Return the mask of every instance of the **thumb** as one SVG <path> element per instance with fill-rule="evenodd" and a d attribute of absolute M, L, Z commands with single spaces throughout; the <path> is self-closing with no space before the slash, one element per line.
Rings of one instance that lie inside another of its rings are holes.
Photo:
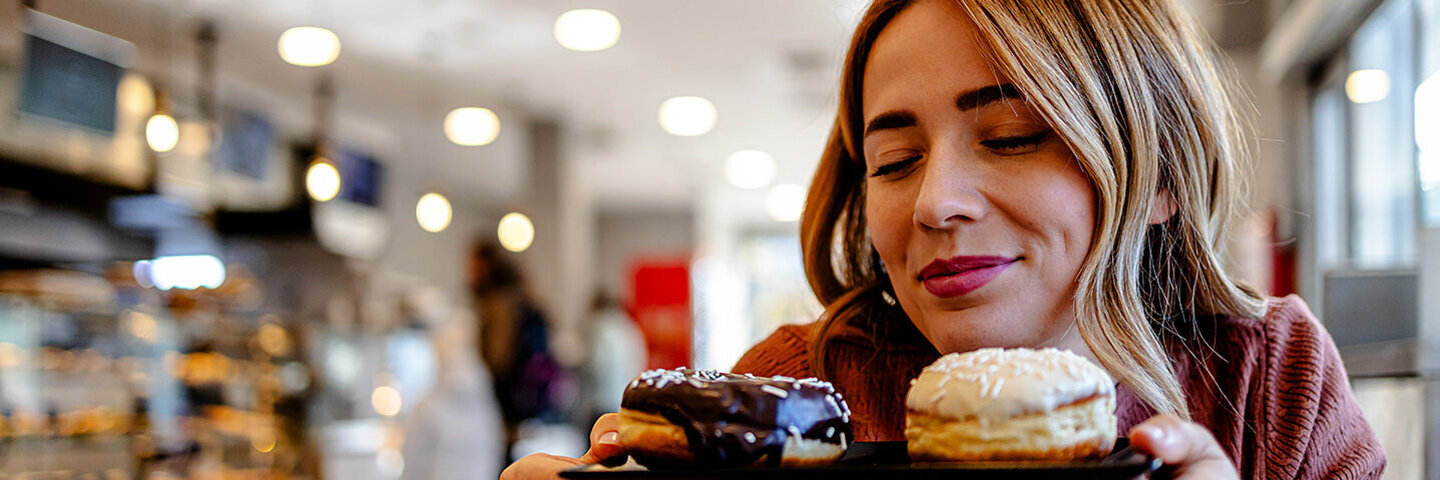
<path fill-rule="evenodd" d="M 592 442 L 590 449 L 583 455 L 578 460 L 582 463 L 588 464 L 593 463 L 600 463 L 603 461 L 624 455 L 624 448 L 620 443 L 618 439 L 618 433 L 613 431 L 602 434 L 596 441 Z"/>
<path fill-rule="evenodd" d="M 1136 449 L 1149 453 L 1162 460 L 1165 465 L 1174 467 L 1176 476 L 1182 478 L 1238 478 L 1234 467 L 1211 433 L 1197 424 L 1185 421 L 1170 415 L 1158 415 L 1131 429 L 1130 435 L 1131 443 Z"/>
<path fill-rule="evenodd" d="M 601 416 L 596 422 L 590 435 L 590 449 L 582 456 L 578 460 L 584 463 L 598 463 L 624 454 L 624 447 L 618 440 L 619 422 L 619 414 L 610 413 Z"/>

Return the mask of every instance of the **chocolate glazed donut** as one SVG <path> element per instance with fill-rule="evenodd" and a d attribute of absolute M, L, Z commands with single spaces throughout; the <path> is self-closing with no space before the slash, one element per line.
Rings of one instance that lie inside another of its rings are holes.
<path fill-rule="evenodd" d="M 820 463 L 832 461 L 840 456 L 853 438 L 848 406 L 829 383 L 810 378 L 797 380 L 789 377 L 759 377 L 706 370 L 680 369 L 646 371 L 628 385 L 622 400 L 621 441 L 639 463 L 653 468 L 682 465 L 716 467 L 761 464 L 767 465 Z M 654 445 L 658 443 L 678 444 L 679 434 L 654 434 L 655 430 L 675 430 L 682 431 L 686 445 Z M 652 428 L 651 435 L 634 433 L 644 428 Z"/>

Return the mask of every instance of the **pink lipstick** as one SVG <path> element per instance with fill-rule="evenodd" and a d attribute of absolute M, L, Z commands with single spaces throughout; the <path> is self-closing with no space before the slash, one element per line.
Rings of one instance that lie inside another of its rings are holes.
<path fill-rule="evenodd" d="M 1021 258 L 1018 257 L 980 256 L 958 256 L 944 260 L 935 260 L 919 272 L 918 279 L 931 294 L 944 298 L 960 296 L 981 288 L 999 275 L 1011 265 Z"/>

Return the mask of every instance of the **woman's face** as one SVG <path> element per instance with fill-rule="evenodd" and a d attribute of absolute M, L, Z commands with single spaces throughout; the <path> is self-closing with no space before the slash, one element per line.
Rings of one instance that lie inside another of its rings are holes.
<path fill-rule="evenodd" d="M 865 213 L 871 240 L 881 256 L 901 307 L 942 354 L 985 347 L 1062 347 L 1089 355 L 1074 327 L 1073 299 L 1077 275 L 1091 242 L 1096 217 L 1093 188 L 1063 140 L 1026 103 L 1018 91 L 985 60 L 972 21 L 952 5 L 933 0 L 923 0 L 902 11 L 878 36 L 863 76 L 864 153 L 867 171 Z"/>

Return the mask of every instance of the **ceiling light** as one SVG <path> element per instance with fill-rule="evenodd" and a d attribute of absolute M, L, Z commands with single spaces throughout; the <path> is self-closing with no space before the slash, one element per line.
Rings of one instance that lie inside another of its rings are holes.
<path fill-rule="evenodd" d="M 152 262 L 151 275 L 154 285 L 161 290 L 168 290 L 175 288 L 190 290 L 201 288 L 215 289 L 224 283 L 226 276 L 225 268 L 220 259 L 212 255 L 172 255 L 156 257 Z"/>
<path fill-rule="evenodd" d="M 417 203 L 416 210 L 416 217 L 421 228 L 428 232 L 438 233 L 446 229 L 451 221 L 453 212 L 451 205 L 447 198 L 441 194 L 431 192 L 421 197 Z"/>
<path fill-rule="evenodd" d="M 618 18 L 608 11 L 593 9 L 578 9 L 565 12 L 558 17 L 554 26 L 554 34 L 557 41 L 566 48 L 577 51 L 589 52 L 607 49 L 616 44 L 621 32 L 621 27 Z"/>
<path fill-rule="evenodd" d="M 332 31 L 317 27 L 294 27 L 285 31 L 279 38 L 278 47 L 281 57 L 288 63 L 299 66 L 321 66 L 329 64 L 336 60 L 340 52 L 340 42 L 338 38 Z"/>
<path fill-rule="evenodd" d="M 710 131 L 716 123 L 717 113 L 715 105 L 705 98 L 692 96 L 682 96 L 668 99 L 661 106 L 659 110 L 659 121 L 662 127 L 666 132 L 679 136 L 695 136 L 702 135 Z"/>
<path fill-rule="evenodd" d="M 799 220 L 803 213 L 806 192 L 803 186 L 792 184 L 780 184 L 771 188 L 767 194 L 765 208 L 770 217 L 776 221 L 791 222 Z"/>
<path fill-rule="evenodd" d="M 742 150 L 732 154 L 725 160 L 724 172 L 728 181 L 737 188 L 746 189 L 758 189 L 769 185 L 774 179 L 776 172 L 776 163 L 774 157 L 765 152 L 756 150 Z"/>
<path fill-rule="evenodd" d="M 1351 102 L 1359 104 L 1377 102 L 1387 98 L 1390 90 L 1390 78 L 1385 71 L 1377 69 L 1363 69 L 1351 72 L 1348 76 L 1345 83 L 1345 89 L 1347 96 Z"/>
<path fill-rule="evenodd" d="M 307 169 L 305 181 L 308 194 L 317 201 L 322 202 L 330 201 L 338 195 L 341 184 L 341 180 L 338 170 L 331 163 L 321 158 L 314 161 Z"/>
<path fill-rule="evenodd" d="M 158 153 L 166 153 L 175 148 L 179 141 L 179 127 L 175 119 L 169 115 L 162 113 L 156 113 L 150 117 L 146 124 L 146 136 L 147 142 L 151 149 Z"/>
<path fill-rule="evenodd" d="M 523 252 L 531 246 L 535 236 L 535 232 L 533 224 L 528 217 L 520 213 L 510 213 L 502 217 L 497 230 L 497 234 L 502 247 L 512 252 Z"/>
<path fill-rule="evenodd" d="M 444 131 L 448 139 L 457 145 L 472 146 L 486 145 L 494 141 L 498 136 L 501 126 L 499 117 L 490 109 L 478 107 L 462 107 L 449 111 L 444 120 Z"/>

